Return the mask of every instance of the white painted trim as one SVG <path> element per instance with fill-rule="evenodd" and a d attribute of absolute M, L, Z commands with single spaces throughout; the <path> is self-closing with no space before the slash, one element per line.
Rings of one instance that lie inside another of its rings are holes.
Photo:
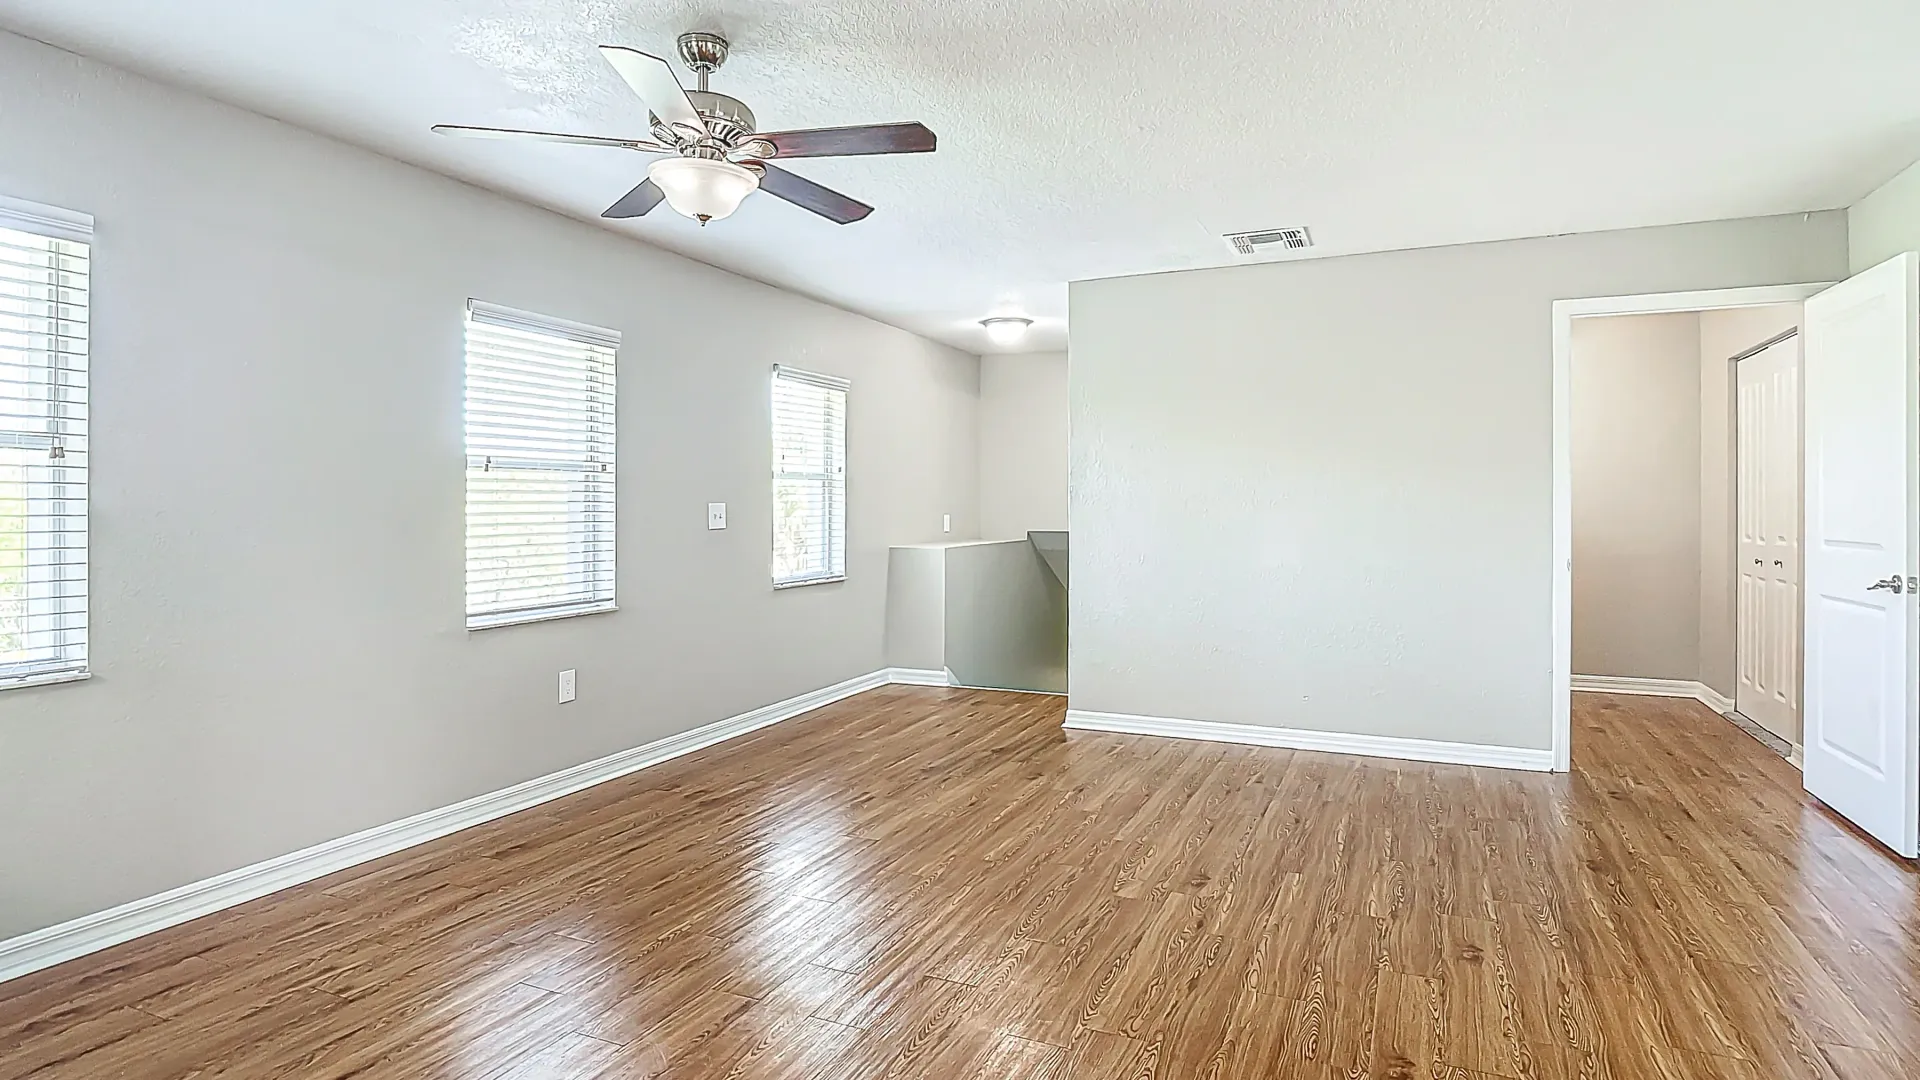
<path fill-rule="evenodd" d="M 1682 680 L 1645 679 L 1604 676 L 1573 675 L 1571 689 L 1575 691 L 1694 699 L 1722 716 L 1735 711 L 1735 702 L 1702 683 Z M 1802 743 L 1793 743 L 1787 760 L 1797 769 L 1804 769 Z"/>
<path fill-rule="evenodd" d="M 466 307 L 470 316 L 481 323 L 554 336 L 562 336 L 582 343 L 618 350 L 622 345 L 622 331 L 480 300 L 469 297 Z"/>
<path fill-rule="evenodd" d="M 22 199 L 0 196 L 0 225 L 5 225 L 39 235 L 81 243 L 91 243 L 94 231 L 94 221 L 91 215 Z"/>
<path fill-rule="evenodd" d="M 1036 690 L 986 686 L 975 687 L 962 683 L 950 669 L 888 668 L 888 682 L 905 685 L 977 689 L 1006 693 L 1039 694 L 1048 696 L 1065 697 L 1065 693 Z"/>
<path fill-rule="evenodd" d="M 1702 682 L 1699 686 L 1698 700 L 1710 709 L 1718 714 L 1724 715 L 1735 710 L 1735 702 Z"/>
<path fill-rule="evenodd" d="M 1235 724 L 1068 709 L 1064 725 L 1065 729 L 1225 742 L 1416 761 L 1535 771 L 1551 771 L 1553 763 L 1550 750 L 1433 741 L 1427 740 Z"/>
<path fill-rule="evenodd" d="M 941 687 L 955 686 L 950 672 L 940 669 L 921 669 L 896 667 L 886 669 L 887 681 L 896 684 Z"/>
<path fill-rule="evenodd" d="M 757 730 L 888 683 L 946 685 L 943 674 L 901 669 L 884 669 L 438 809 L 325 842 L 0 942 L 0 983 L 474 826 L 523 810 Z M 916 683 L 915 675 L 940 676 L 938 683 Z"/>
<path fill-rule="evenodd" d="M 615 612 L 619 610 L 617 604 L 610 600 L 588 605 L 576 605 L 559 608 L 540 608 L 493 613 L 477 616 L 469 616 L 465 628 L 470 633 Z"/>
<path fill-rule="evenodd" d="M 1804 301 L 1829 287 L 1832 283 L 1804 284 L 1560 300 L 1552 304 L 1552 519 L 1550 697 L 1553 766 L 1556 771 L 1569 771 L 1571 751 L 1571 641 L 1572 637 L 1571 344 L 1572 319 L 1585 317 L 1686 312 Z"/>
<path fill-rule="evenodd" d="M 90 680 L 92 676 L 90 672 L 85 670 L 75 671 L 70 670 L 38 674 L 22 677 L 0 678 L 0 691 L 28 687 L 56 685 Z"/>
<path fill-rule="evenodd" d="M 1571 680 L 1571 691 L 1694 699 L 1718 714 L 1724 714 L 1733 710 L 1735 703 L 1699 681 L 1588 675 L 1574 674 Z"/>

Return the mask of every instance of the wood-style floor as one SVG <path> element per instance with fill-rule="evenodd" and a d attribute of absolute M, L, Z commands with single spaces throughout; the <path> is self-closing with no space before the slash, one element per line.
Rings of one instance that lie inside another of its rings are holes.
<path fill-rule="evenodd" d="M 1807 801 L 1789 764 L 1692 702 L 1580 696 L 1572 775 L 1553 776 L 1063 731 L 1058 698 L 898 687 L 872 692 L 748 738 L 0 987 L 0 1078 L 434 1078 L 1234 1078 L 1349 1077 L 1884 1078 L 1920 1076 L 1920 878 Z"/>

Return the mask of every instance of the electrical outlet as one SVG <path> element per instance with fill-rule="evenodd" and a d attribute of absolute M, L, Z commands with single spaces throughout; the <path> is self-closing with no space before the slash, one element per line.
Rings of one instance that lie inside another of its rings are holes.
<path fill-rule="evenodd" d="M 576 669 L 565 669 L 559 673 L 559 688 L 558 701 L 563 704 L 573 702 L 576 698 Z"/>
<path fill-rule="evenodd" d="M 943 514 L 943 533 L 951 533 L 951 513 L 947 514 Z"/>
<path fill-rule="evenodd" d="M 707 503 L 707 529 L 712 530 L 723 530 L 727 527 L 726 518 L 726 503 Z"/>

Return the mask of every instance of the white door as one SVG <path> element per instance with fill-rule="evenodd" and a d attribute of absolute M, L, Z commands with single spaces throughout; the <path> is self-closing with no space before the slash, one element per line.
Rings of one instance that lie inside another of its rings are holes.
<path fill-rule="evenodd" d="M 1736 594 L 1736 709 L 1791 745 L 1800 743 L 1800 459 L 1799 340 L 1794 336 L 1736 362 L 1736 500 L 1738 588 Z"/>
<path fill-rule="evenodd" d="M 1806 496 L 1804 757 L 1806 790 L 1905 857 L 1915 857 L 1920 840 L 1920 691 L 1915 650 L 1920 643 L 1912 576 L 1920 571 L 1915 514 L 1920 502 L 1920 296 L 1920 256 L 1909 252 L 1821 293 L 1806 303 L 1804 329 Z"/>

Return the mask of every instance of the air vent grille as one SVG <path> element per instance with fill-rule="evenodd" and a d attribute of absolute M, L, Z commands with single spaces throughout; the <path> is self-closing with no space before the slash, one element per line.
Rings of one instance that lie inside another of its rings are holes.
<path fill-rule="evenodd" d="M 1225 238 L 1237 254 L 1244 256 L 1280 251 L 1289 251 L 1310 248 L 1313 242 L 1307 227 L 1287 227 L 1283 228 L 1240 233 L 1227 234 Z"/>

